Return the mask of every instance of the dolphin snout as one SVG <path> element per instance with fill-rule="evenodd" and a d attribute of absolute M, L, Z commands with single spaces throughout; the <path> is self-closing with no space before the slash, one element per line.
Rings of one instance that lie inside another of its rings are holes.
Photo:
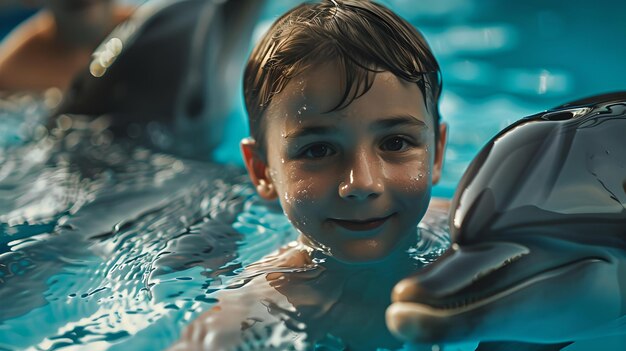
<path fill-rule="evenodd" d="M 418 301 L 421 297 L 429 294 L 427 289 L 424 289 L 420 284 L 420 280 L 418 276 L 411 276 L 413 277 L 406 278 L 401 281 L 393 288 L 391 297 L 393 302 L 412 301 Z"/>
<path fill-rule="evenodd" d="M 443 299 L 454 295 L 476 282 L 480 278 L 486 276 L 508 264 L 531 252 L 527 247 L 516 243 L 504 242 L 492 242 L 494 243 L 483 244 L 466 247 L 461 247 L 455 244 L 435 262 L 416 275 L 404 279 L 395 286 L 392 292 L 392 302 L 412 302 L 437 305 L 441 303 Z"/>
<path fill-rule="evenodd" d="M 476 282 L 523 256 L 531 252 L 527 247 L 516 243 L 504 242 L 493 242 L 465 247 L 454 245 L 435 262 L 417 274 L 402 280 L 392 290 L 392 303 L 386 312 L 386 320 L 389 330 L 400 339 L 413 342 L 437 342 L 443 340 L 457 340 L 460 336 L 470 333 L 473 323 L 457 313 L 465 306 L 471 303 L 483 293 L 480 289 L 473 289 Z M 492 287 L 492 281 L 487 285 Z"/>

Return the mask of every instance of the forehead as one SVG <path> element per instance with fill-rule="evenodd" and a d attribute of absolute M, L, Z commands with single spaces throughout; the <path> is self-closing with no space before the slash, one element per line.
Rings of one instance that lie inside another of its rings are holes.
<path fill-rule="evenodd" d="M 365 119 L 379 117 L 410 115 L 420 119 L 432 128 L 432 120 L 426 109 L 423 96 L 417 84 L 406 81 L 387 71 L 372 74 L 373 84 L 367 92 L 341 109 L 333 111 L 343 99 L 346 89 L 344 81 L 344 74 L 335 63 L 328 63 L 311 66 L 293 78 L 289 82 L 281 92 L 274 96 L 266 113 L 267 120 L 305 121 L 313 119 L 318 120 L 334 120 L 342 116 L 359 115 Z"/>

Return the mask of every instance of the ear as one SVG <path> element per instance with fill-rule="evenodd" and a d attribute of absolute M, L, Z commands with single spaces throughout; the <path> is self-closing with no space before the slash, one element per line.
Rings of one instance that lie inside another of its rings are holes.
<path fill-rule="evenodd" d="M 255 186 L 258 194 L 264 199 L 269 200 L 273 200 L 277 198 L 277 195 L 275 187 L 269 174 L 269 169 L 266 162 L 260 156 L 255 140 L 251 138 L 243 138 L 240 144 L 242 153 L 247 171 L 251 180 Z"/>
<path fill-rule="evenodd" d="M 439 137 L 436 143 L 436 149 L 434 162 L 432 174 L 432 184 L 434 185 L 438 183 L 441 177 L 441 173 L 444 159 L 445 148 L 447 139 L 447 124 L 443 123 L 440 123 L 439 128 Z"/>

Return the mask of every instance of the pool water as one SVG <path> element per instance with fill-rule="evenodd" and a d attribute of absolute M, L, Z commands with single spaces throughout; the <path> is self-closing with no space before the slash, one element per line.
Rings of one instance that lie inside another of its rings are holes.
<path fill-rule="evenodd" d="M 102 119 L 61 118 L 49 134 L 42 130 L 45 103 L 26 96 L 12 99 L 12 114 L 4 112 L 8 124 L 14 118 L 30 125 L 26 130 L 40 130 L 34 135 L 14 135 L 13 144 L 4 147 L 3 161 L 0 167 L 2 206 L 0 241 L 0 301 L 11 301 L 0 308 L 0 350 L 106 349 L 110 350 L 163 349 L 177 339 L 181 328 L 218 301 L 211 294 L 226 287 L 245 267 L 294 239 L 297 233 L 287 221 L 277 203 L 258 199 L 241 168 L 181 159 L 152 151 L 125 139 L 118 141 L 111 135 Z M 422 223 L 422 239 L 412 254 L 422 265 L 433 261 L 448 245 L 444 214 L 434 221 Z"/>
<path fill-rule="evenodd" d="M 241 167 L 237 144 L 245 135 L 245 117 L 240 101 L 231 113 L 225 141 L 213 156 L 217 163 L 192 161 L 146 148 L 131 140 L 119 140 L 110 132 L 106 119 L 60 119 L 52 129 L 46 128 L 45 115 L 58 100 L 58 92 L 52 91 L 43 96 L 15 95 L 0 98 L 0 350 L 132 350 L 163 349 L 177 339 L 183 326 L 216 303 L 214 293 L 234 282 L 246 266 L 294 239 L 296 234 L 275 203 L 266 203 L 256 196 Z M 383 1 L 419 27 L 425 34 L 441 64 L 444 78 L 444 93 L 441 103 L 442 116 L 451 126 L 442 182 L 434 188 L 434 196 L 451 197 L 462 173 L 481 146 L 500 129 L 519 118 L 580 97 L 623 88 L 626 23 L 620 19 L 626 5 L 616 1 L 531 1 L 511 3 L 491 0 L 419 2 L 407 0 Z M 438 221 L 421 224 L 421 240 L 414 257 L 427 265 L 448 246 L 444 216 Z M 275 18 L 294 4 L 290 0 L 269 1 L 256 36 Z"/>

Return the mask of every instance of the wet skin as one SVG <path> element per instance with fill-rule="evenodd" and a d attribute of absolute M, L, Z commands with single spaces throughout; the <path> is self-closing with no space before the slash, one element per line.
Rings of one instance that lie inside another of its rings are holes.
<path fill-rule="evenodd" d="M 441 125 L 439 142 L 435 143 L 433 119 L 425 107 L 424 100 L 417 85 L 401 80 L 388 71 L 375 74 L 373 85 L 369 91 L 342 109 L 331 111 L 339 102 L 344 90 L 340 79 L 343 75 L 333 63 L 314 66 L 295 78 L 275 97 L 265 114 L 266 145 L 243 144 L 248 170 L 261 196 L 270 199 L 278 197 L 284 211 L 293 225 L 300 231 L 302 242 L 343 262 L 373 262 L 397 254 L 415 243 L 415 228 L 428 207 L 431 185 L 439 180 L 446 133 L 445 125 Z"/>
<path fill-rule="evenodd" d="M 246 275 L 256 277 L 238 290 L 216 295 L 221 304 L 197 319 L 188 327 L 172 350 L 190 350 L 197 346 L 219 349 L 245 344 L 253 330 L 280 330 L 282 324 L 297 326 L 306 336 L 294 335 L 292 340 L 321 341 L 329 333 L 339 338 L 352 350 L 370 350 L 373 346 L 395 348 L 402 346 L 385 327 L 384 310 L 389 306 L 391 289 L 400 279 L 420 269 L 422 265 L 405 252 L 417 242 L 416 227 L 427 210 L 432 183 L 439 179 L 446 133 L 445 124 L 440 129 L 441 138 L 435 143 L 433 121 L 425 106 L 417 84 L 402 81 L 389 72 L 378 73 L 370 90 L 341 110 L 330 112 L 339 102 L 344 90 L 339 79 L 342 75 L 334 64 L 314 66 L 292 79 L 281 92 L 274 97 L 264 117 L 265 145 L 259 145 L 248 139 L 241 144 L 249 174 L 260 196 L 268 200 L 278 199 L 290 221 L 301 234 L 298 241 L 246 268 Z M 439 202 L 437 208 L 448 206 Z"/>
<path fill-rule="evenodd" d="M 389 293 L 398 280 L 421 269 L 424 264 L 408 255 L 372 264 L 347 264 L 331 259 L 303 244 L 294 241 L 273 254 L 269 255 L 247 267 L 233 288 L 220 291 L 213 296 L 220 301 L 216 306 L 202 314 L 186 327 L 179 341 L 168 350 L 231 350 L 252 345 L 272 345 L 279 350 L 304 342 L 309 346 L 296 349 L 313 349 L 313 345 L 323 345 L 329 341 L 327 335 L 339 338 L 342 346 L 331 349 L 370 350 L 382 347 L 386 349 L 396 350 L 402 347 L 402 342 L 394 337 L 385 326 L 385 311 L 389 304 Z M 425 222 L 443 220 L 448 205 L 448 201 L 433 201 L 424 217 Z M 268 328 L 276 338 L 266 338 Z M 432 350 L 429 344 L 423 350 Z M 281 332 L 287 327 L 289 332 Z"/>

